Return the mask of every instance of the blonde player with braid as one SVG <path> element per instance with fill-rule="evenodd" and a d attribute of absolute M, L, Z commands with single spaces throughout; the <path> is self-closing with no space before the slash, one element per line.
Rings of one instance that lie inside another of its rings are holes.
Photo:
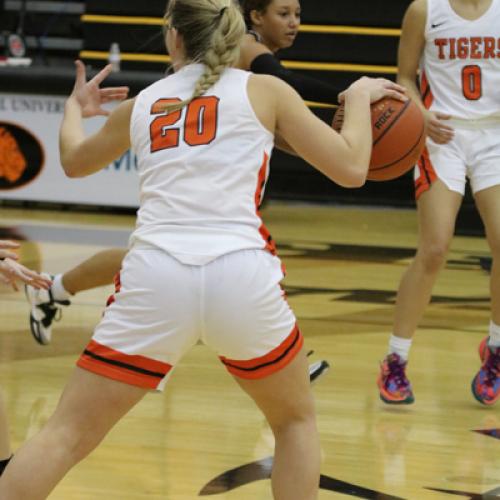
<path fill-rule="evenodd" d="M 361 78 L 342 93 L 347 115 L 340 135 L 315 116 L 288 84 L 276 78 L 234 69 L 245 27 L 239 8 L 230 0 L 172 0 L 166 13 L 166 42 L 176 72 L 147 88 L 134 99 L 118 106 L 98 133 L 85 138 L 81 118 L 102 113 L 99 86 L 112 69 L 108 67 L 87 83 L 83 64 L 78 61 L 75 87 L 66 104 L 60 135 L 61 160 L 67 176 L 80 177 L 95 173 L 132 146 L 137 156 L 141 190 L 141 204 L 130 250 L 124 260 L 117 289 L 65 389 L 55 413 L 42 431 L 19 449 L 0 480 L 1 500 L 29 500 L 46 498 L 68 470 L 92 451 L 109 431 L 149 390 L 163 390 L 175 365 L 199 339 L 209 346 L 267 418 L 276 439 L 272 484 L 273 498 L 284 500 L 311 500 L 317 497 L 320 463 L 319 442 L 302 336 L 279 284 L 284 275 L 275 248 L 257 210 L 268 172 L 269 160 L 275 140 L 288 146 L 331 179 L 345 186 L 357 187 L 365 182 L 371 151 L 370 103 L 388 95 L 403 100 L 402 88 L 389 80 Z"/>

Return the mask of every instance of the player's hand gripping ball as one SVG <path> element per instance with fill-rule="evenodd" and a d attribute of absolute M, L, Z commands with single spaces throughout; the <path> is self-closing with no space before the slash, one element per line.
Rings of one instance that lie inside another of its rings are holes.
<path fill-rule="evenodd" d="M 371 104 L 371 117 L 373 142 L 371 158 L 367 180 L 382 181 L 394 179 L 404 174 L 415 166 L 425 146 L 425 123 L 423 114 L 419 107 L 410 98 L 404 102 L 390 98 L 384 98 Z M 344 117 L 344 105 L 341 104 L 334 115 L 332 126 L 338 133 L 341 129 Z"/>

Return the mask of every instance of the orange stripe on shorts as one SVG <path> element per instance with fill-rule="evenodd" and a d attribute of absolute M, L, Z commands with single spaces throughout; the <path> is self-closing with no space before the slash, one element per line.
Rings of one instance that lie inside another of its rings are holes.
<path fill-rule="evenodd" d="M 280 370 L 290 363 L 303 346 L 303 337 L 296 324 L 292 331 L 286 339 L 277 347 L 264 356 L 248 360 L 234 360 L 226 358 L 222 356 L 220 358 L 230 373 L 244 379 L 257 379 L 266 377 Z"/>
<path fill-rule="evenodd" d="M 437 178 L 437 175 L 430 159 L 427 147 L 425 147 L 419 160 L 417 164 L 417 168 L 419 169 L 419 176 L 415 183 L 415 196 L 417 200 L 425 191 L 429 190 L 433 182 L 435 182 Z"/>
<path fill-rule="evenodd" d="M 115 350 L 91 340 L 77 362 L 77 366 L 103 376 L 129 384 L 151 389 L 155 389 L 172 368 L 169 364 L 138 355 L 128 355 Z"/>

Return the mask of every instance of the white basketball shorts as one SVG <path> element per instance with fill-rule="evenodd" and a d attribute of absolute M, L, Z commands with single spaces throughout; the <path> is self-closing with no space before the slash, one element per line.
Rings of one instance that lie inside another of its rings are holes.
<path fill-rule="evenodd" d="M 457 120 L 452 120 L 448 122 L 455 130 L 455 136 L 448 144 L 438 145 L 428 138 L 424 152 L 415 169 L 415 186 L 417 199 L 424 192 L 429 189 L 432 183 L 438 178 L 451 190 L 464 195 L 467 178 L 470 180 L 471 188 L 474 193 L 500 184 L 500 122 L 484 123 L 480 120 L 475 121 Z"/>
<path fill-rule="evenodd" d="M 241 378 L 252 379 L 262 378 L 278 371 L 292 361 L 303 345 L 303 338 L 296 325 L 296 319 L 287 302 L 280 284 L 283 274 L 280 259 L 264 250 L 244 250 L 224 255 L 203 266 L 192 266 L 183 264 L 162 250 L 152 247 L 134 247 L 126 256 L 116 282 L 116 292 L 110 298 L 102 319 L 87 347 L 77 362 L 78 366 L 104 376 L 140 387 L 162 390 L 173 368 L 187 351 L 200 340 L 214 350 L 230 373 Z"/>

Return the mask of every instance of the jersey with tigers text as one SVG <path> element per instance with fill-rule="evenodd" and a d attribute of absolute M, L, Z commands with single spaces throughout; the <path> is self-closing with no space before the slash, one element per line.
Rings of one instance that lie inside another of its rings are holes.
<path fill-rule="evenodd" d="M 425 30 L 425 46 L 420 66 L 420 84 L 422 96 L 425 106 L 429 109 L 451 115 L 456 118 L 465 119 L 477 119 L 492 115 L 500 115 L 500 0 L 493 0 L 487 11 L 479 18 L 473 21 L 462 18 L 453 9 L 448 0 L 427 0 L 427 18 Z"/>

